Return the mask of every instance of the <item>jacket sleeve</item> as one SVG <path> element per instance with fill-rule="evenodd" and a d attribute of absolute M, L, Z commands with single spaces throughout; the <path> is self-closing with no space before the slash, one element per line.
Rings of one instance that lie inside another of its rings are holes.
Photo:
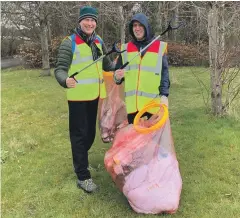
<path fill-rule="evenodd" d="M 170 83 L 169 77 L 168 62 L 167 55 L 165 55 L 167 54 L 163 55 L 162 62 L 162 66 L 161 79 L 159 89 L 159 95 L 163 95 L 167 97 L 168 97 L 169 93 Z"/>
<path fill-rule="evenodd" d="M 102 67 L 104 71 L 114 71 L 115 69 L 115 64 L 111 59 L 109 55 L 103 58 Z M 103 54 L 106 54 L 108 52 L 105 45 L 103 41 L 102 40 L 102 44 Z"/>
<path fill-rule="evenodd" d="M 73 58 L 72 49 L 72 43 L 70 39 L 68 38 L 67 38 L 63 40 L 59 48 L 56 62 L 56 66 L 54 71 L 55 77 L 60 85 L 65 88 L 67 88 L 66 84 L 66 80 L 68 77 L 68 72 L 72 62 L 72 56 Z"/>

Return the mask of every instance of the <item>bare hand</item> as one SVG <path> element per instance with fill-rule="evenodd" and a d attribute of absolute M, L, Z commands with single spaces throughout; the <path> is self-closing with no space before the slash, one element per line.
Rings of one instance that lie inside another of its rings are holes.
<path fill-rule="evenodd" d="M 168 108 L 168 98 L 165 96 L 161 96 L 160 99 L 160 104 L 165 104 Z"/>
<path fill-rule="evenodd" d="M 115 71 L 115 76 L 117 80 L 121 80 L 124 76 L 125 71 L 123 69 L 119 69 Z"/>
<path fill-rule="evenodd" d="M 66 80 L 66 84 L 68 88 L 75 88 L 76 84 L 76 82 L 73 78 L 69 78 L 69 76 Z"/>

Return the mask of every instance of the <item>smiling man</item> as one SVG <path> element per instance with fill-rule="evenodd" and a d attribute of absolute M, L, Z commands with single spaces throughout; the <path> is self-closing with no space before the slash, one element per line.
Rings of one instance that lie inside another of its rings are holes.
<path fill-rule="evenodd" d="M 116 67 L 110 60 L 108 56 L 80 73 L 73 78 L 69 78 L 72 74 L 80 70 L 94 61 L 107 52 L 100 36 L 96 35 L 95 30 L 97 26 L 98 11 L 94 8 L 89 6 L 85 6 L 80 9 L 79 26 L 74 30 L 74 34 L 65 38 L 59 48 L 56 65 L 54 73 L 57 80 L 61 86 L 67 89 L 67 96 L 69 111 L 69 128 L 72 153 L 74 170 L 77 176 L 77 186 L 87 192 L 93 192 L 97 190 L 97 186 L 92 179 L 88 167 L 88 151 L 91 147 L 94 141 L 96 132 L 96 121 L 99 98 L 106 98 L 106 91 L 102 71 L 113 71 Z"/>
<path fill-rule="evenodd" d="M 154 100 L 158 103 L 160 102 L 168 106 L 168 99 L 170 83 L 169 78 L 167 55 L 167 43 L 157 40 L 148 48 L 141 53 L 141 54 L 131 61 L 127 67 L 123 70 L 119 68 L 125 63 L 132 59 L 139 51 L 152 42 L 155 37 L 151 30 L 147 17 L 143 13 L 135 14 L 129 24 L 129 32 L 132 38 L 130 42 L 122 45 L 122 50 L 128 50 L 119 56 L 116 68 L 117 69 L 114 74 L 114 79 L 117 85 L 125 81 L 124 87 L 125 89 L 125 100 L 129 123 L 133 123 L 135 117 L 138 112 L 143 109 L 145 105 Z M 157 111 L 148 111 L 143 116 L 151 117 Z"/>

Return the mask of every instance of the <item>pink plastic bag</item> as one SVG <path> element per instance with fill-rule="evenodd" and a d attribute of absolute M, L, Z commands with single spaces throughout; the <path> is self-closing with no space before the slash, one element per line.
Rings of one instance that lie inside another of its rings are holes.
<path fill-rule="evenodd" d="M 122 98 L 121 93 L 123 87 L 120 85 L 116 85 L 113 80 L 114 79 L 105 76 L 106 87 L 107 91 L 107 98 L 104 99 L 100 101 L 99 106 L 99 115 L 98 113 L 99 119 L 99 128 L 101 137 L 103 141 L 103 142 L 107 143 L 112 141 L 114 137 L 117 130 L 122 127 L 128 124 L 127 119 L 127 115 L 125 103 Z"/>
<path fill-rule="evenodd" d="M 163 212 L 168 213 L 174 213 L 177 211 L 179 204 L 182 185 L 182 181 L 179 169 L 178 162 L 176 158 L 172 137 L 169 118 L 165 125 L 157 131 L 146 134 L 141 134 L 135 131 L 133 124 L 121 129 L 117 132 L 113 142 L 113 146 L 107 152 L 104 159 L 105 167 L 118 187 L 124 194 L 127 198 L 133 210 L 139 213 L 152 214 L 158 214 Z"/>

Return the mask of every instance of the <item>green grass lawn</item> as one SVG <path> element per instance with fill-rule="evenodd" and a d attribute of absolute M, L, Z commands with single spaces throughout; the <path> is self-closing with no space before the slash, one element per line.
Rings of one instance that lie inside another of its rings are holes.
<path fill-rule="evenodd" d="M 40 70 L 15 69 L 2 70 L 2 129 L 1 133 L 2 173 L 1 205 L 3 218 L 34 217 L 53 217 L 60 218 L 69 217 L 73 218 L 96 217 L 110 218 L 115 217 L 123 218 L 134 217 L 157 217 L 153 215 L 139 215 L 132 210 L 123 194 L 118 191 L 104 167 L 103 158 L 110 145 L 102 143 L 98 135 L 90 152 L 90 169 L 95 180 L 100 186 L 100 191 L 94 195 L 89 195 L 76 188 L 76 178 L 73 171 L 69 138 L 68 133 L 68 111 L 65 90 L 59 86 L 54 77 L 39 77 Z M 208 85 L 209 75 L 207 69 L 201 68 L 171 68 L 172 83 L 169 100 L 171 127 L 183 182 L 183 187 L 179 209 L 175 215 L 163 215 L 159 217 L 194 218 L 236 218 L 240 216 L 240 123 L 232 118 L 225 118 L 217 119 L 208 113 L 202 99 L 201 89 L 192 72 L 193 70 Z"/>

